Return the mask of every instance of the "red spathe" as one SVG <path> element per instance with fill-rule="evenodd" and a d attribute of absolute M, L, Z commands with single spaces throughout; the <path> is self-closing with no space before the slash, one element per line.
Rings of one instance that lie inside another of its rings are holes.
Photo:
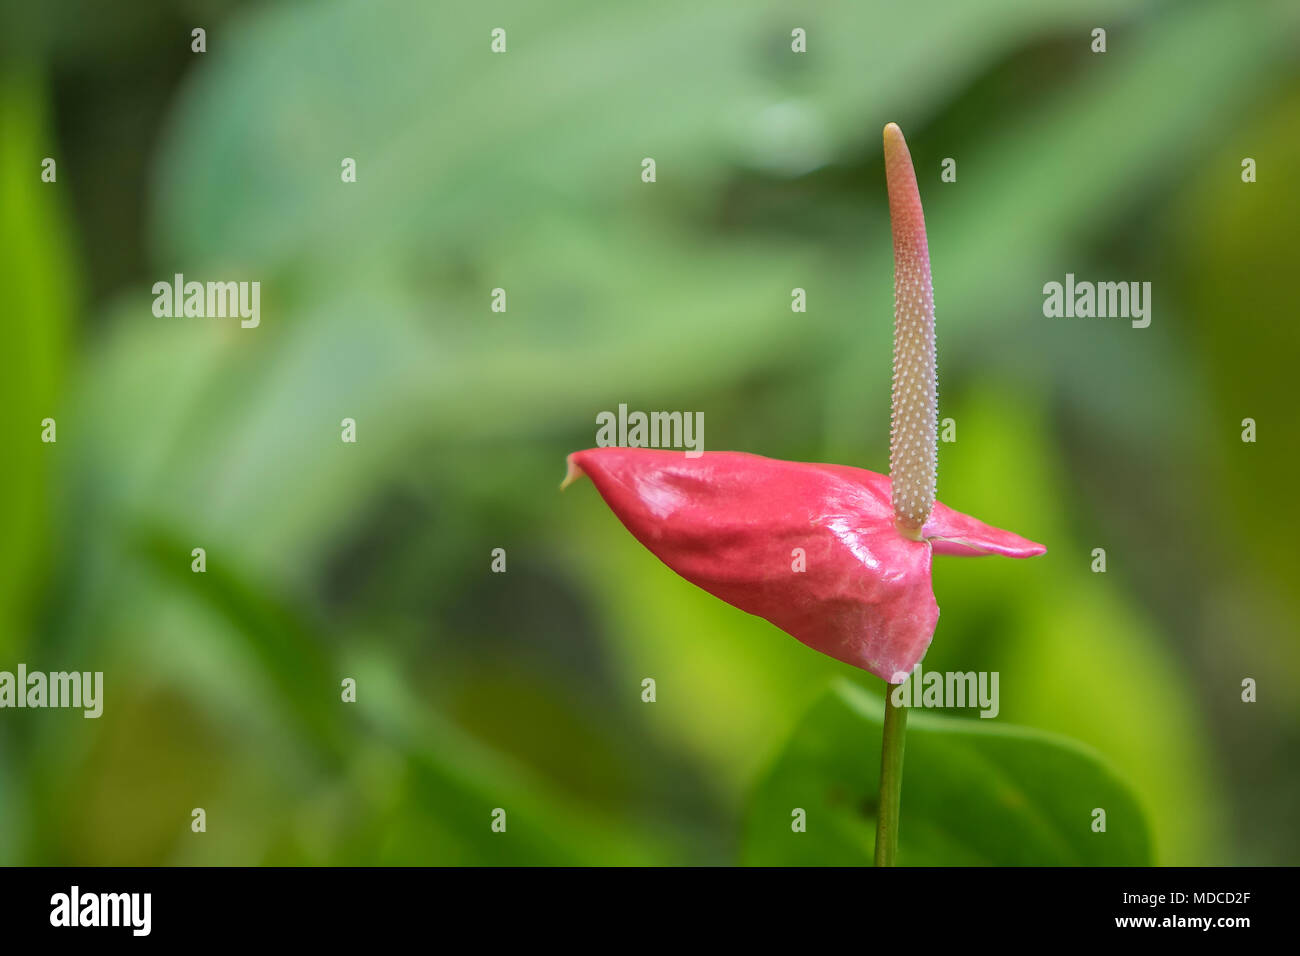
<path fill-rule="evenodd" d="M 931 588 L 931 553 L 965 556 L 993 554 L 1024 558 L 1046 553 L 1043 546 L 936 503 L 919 542 L 898 533 L 888 476 L 847 466 L 790 462 L 737 452 L 709 452 L 692 459 L 677 451 L 608 447 L 576 452 L 568 457 L 570 480 L 584 473 L 629 531 L 676 573 L 724 601 L 767 620 L 810 647 L 896 684 L 910 673 L 923 656 L 933 636 L 939 611 Z"/>

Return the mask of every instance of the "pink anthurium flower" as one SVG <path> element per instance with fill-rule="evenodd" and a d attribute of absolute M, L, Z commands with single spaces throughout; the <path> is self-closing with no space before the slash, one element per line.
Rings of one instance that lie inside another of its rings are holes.
<path fill-rule="evenodd" d="M 570 454 L 565 485 L 585 474 L 632 535 L 682 577 L 732 605 L 766 619 L 810 647 L 897 684 L 920 662 L 933 637 L 939 613 L 931 585 L 931 555 L 1031 557 L 1046 552 L 1043 546 L 936 502 L 937 412 L 933 294 L 924 221 L 910 154 L 897 126 L 891 123 L 884 132 L 887 177 L 895 255 L 895 326 L 890 476 L 847 466 L 788 462 L 738 452 L 707 452 L 693 459 L 680 452 L 618 447 L 597 448 Z"/>

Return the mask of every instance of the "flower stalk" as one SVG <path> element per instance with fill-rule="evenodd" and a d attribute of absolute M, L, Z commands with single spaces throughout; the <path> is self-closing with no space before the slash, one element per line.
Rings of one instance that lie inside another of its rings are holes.
<path fill-rule="evenodd" d="M 882 740 L 880 783 L 874 863 L 877 867 L 894 866 L 896 861 L 900 813 L 902 773 L 907 715 L 907 707 L 894 704 L 893 697 L 898 684 L 889 684 L 886 689 L 884 721 Z"/>

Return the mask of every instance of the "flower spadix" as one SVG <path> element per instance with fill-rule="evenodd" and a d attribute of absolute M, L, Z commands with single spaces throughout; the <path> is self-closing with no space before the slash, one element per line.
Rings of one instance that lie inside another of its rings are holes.
<path fill-rule="evenodd" d="M 674 451 L 611 447 L 571 453 L 565 485 L 585 474 L 630 533 L 680 576 L 732 605 L 766 619 L 810 647 L 896 684 L 917 666 L 933 637 L 939 613 L 931 585 L 932 555 L 1028 557 L 1045 553 L 1045 547 L 937 503 L 937 410 L 934 305 L 925 227 L 914 171 L 901 131 L 891 123 L 883 132 L 895 260 L 894 366 L 889 477 L 849 466 L 788 462 L 737 452 L 707 452 L 693 459 Z"/>
<path fill-rule="evenodd" d="M 924 218 L 910 153 L 898 125 L 891 123 L 884 129 L 884 152 L 894 252 L 894 356 L 891 408 L 890 469 L 892 503 L 899 532 L 917 540 L 936 500 L 937 470 L 937 380 L 933 290 Z"/>

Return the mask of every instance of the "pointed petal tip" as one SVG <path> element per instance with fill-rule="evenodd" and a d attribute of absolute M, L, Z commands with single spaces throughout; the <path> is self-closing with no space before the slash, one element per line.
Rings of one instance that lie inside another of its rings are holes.
<path fill-rule="evenodd" d="M 1047 553 L 1047 546 L 1018 535 L 1014 535 L 1015 541 L 1008 541 L 1004 552 L 1005 556 L 1020 558 L 1027 558 L 1041 556 Z"/>
<path fill-rule="evenodd" d="M 1047 554 L 1047 548 L 1043 545 L 999 529 L 991 529 L 992 534 L 974 534 L 949 537 L 933 536 L 927 538 L 935 554 L 960 557 L 999 556 L 1020 559 L 1035 557 Z"/>
<path fill-rule="evenodd" d="M 992 526 L 972 516 L 957 511 L 938 501 L 924 529 L 924 535 L 931 545 L 935 554 L 964 557 L 994 555 L 1015 558 L 1035 557 L 1046 553 L 1047 549 L 1044 545 L 1003 529 Z"/>
<path fill-rule="evenodd" d="M 586 474 L 580 465 L 575 459 L 582 452 L 575 452 L 567 456 L 566 461 L 566 474 L 559 487 L 559 491 L 563 491 L 569 486 L 581 478 Z"/>

